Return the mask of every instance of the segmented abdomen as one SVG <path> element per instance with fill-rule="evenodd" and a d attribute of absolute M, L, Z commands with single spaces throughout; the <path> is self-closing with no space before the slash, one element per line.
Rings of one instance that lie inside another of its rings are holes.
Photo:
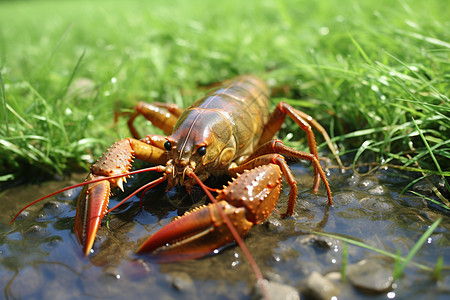
<path fill-rule="evenodd" d="M 257 77 L 251 76 L 241 76 L 225 82 L 222 86 L 197 101 L 187 109 L 190 110 L 202 110 L 220 112 L 228 121 L 232 127 L 238 145 L 251 151 L 253 147 L 258 141 L 264 126 L 267 122 L 269 117 L 269 91 L 265 83 Z"/>

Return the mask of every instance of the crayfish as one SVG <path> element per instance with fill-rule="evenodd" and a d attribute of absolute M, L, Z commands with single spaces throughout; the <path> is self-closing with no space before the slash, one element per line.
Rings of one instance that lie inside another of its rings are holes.
<path fill-rule="evenodd" d="M 324 172 L 320 164 L 313 128 L 319 130 L 327 142 L 332 152 L 336 152 L 324 128 L 310 116 L 283 102 L 279 102 L 272 113 L 269 108 L 269 89 L 263 81 L 253 76 L 239 76 L 222 84 L 184 110 L 173 104 L 157 103 L 150 104 L 140 103 L 128 123 L 134 138 L 123 139 L 113 144 L 90 169 L 82 191 L 78 198 L 75 222 L 75 234 L 83 248 L 83 253 L 88 256 L 94 243 L 96 233 L 107 210 L 111 190 L 117 187 L 123 190 L 123 183 L 129 175 L 140 171 L 130 172 L 134 157 L 157 166 L 146 169 L 162 173 L 162 176 L 140 188 L 136 192 L 149 189 L 166 180 L 168 190 L 177 185 L 185 186 L 189 192 L 198 183 L 214 203 L 193 210 L 164 227 L 144 242 L 138 249 L 138 253 L 149 252 L 163 256 L 174 256 L 178 259 L 195 258 L 203 256 L 235 240 L 239 243 L 252 226 L 261 222 L 269 216 L 277 203 L 281 188 L 281 179 L 283 175 L 290 189 L 288 207 L 283 217 L 293 215 L 297 194 L 297 184 L 284 157 L 311 161 L 314 171 L 313 191 L 317 193 L 321 180 L 325 186 L 329 204 L 332 204 L 331 191 Z M 306 133 L 310 152 L 302 152 L 285 145 L 274 137 L 284 122 L 287 115 Z M 133 121 L 141 114 L 154 125 L 162 129 L 166 135 L 148 135 L 140 140 Z M 222 190 L 214 190 L 204 186 L 203 181 L 212 175 L 227 174 L 234 178 L 231 184 Z M 218 194 L 217 200 L 211 195 L 210 190 Z"/>

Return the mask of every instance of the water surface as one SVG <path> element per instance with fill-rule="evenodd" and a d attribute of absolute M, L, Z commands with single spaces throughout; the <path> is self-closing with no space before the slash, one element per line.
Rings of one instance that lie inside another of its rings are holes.
<path fill-rule="evenodd" d="M 73 233 L 77 191 L 64 193 L 32 207 L 12 225 L 8 224 L 12 217 L 26 204 L 46 194 L 71 184 L 81 182 L 84 176 L 75 174 L 69 180 L 8 189 L 1 195 L 0 250 L 0 284 L 5 299 L 135 299 L 142 297 L 156 299 L 249 299 L 256 280 L 240 249 L 234 245 L 206 258 L 182 262 L 159 264 L 146 256 L 133 253 L 145 238 L 191 207 L 205 201 L 200 191 L 188 196 L 183 189 L 166 193 L 163 186 L 145 194 L 142 210 L 137 196 L 109 215 L 100 230 L 91 255 L 84 257 Z M 421 236 L 436 219 L 443 218 L 439 226 L 414 258 L 414 262 L 433 269 L 439 256 L 443 258 L 445 268 L 439 281 L 433 279 L 433 273 L 413 264 L 407 266 L 403 277 L 394 283 L 393 287 L 381 292 L 362 290 L 347 280 L 334 280 L 339 292 L 336 299 L 448 299 L 450 295 L 450 274 L 448 268 L 450 264 L 450 218 L 446 213 L 428 205 L 424 200 L 410 193 L 398 194 L 411 178 L 394 170 L 384 169 L 365 176 L 356 175 L 350 170 L 343 172 L 330 168 L 328 176 L 333 193 L 334 207 L 327 205 L 326 193 L 322 187 L 318 194 L 311 193 L 312 178 L 310 169 L 301 164 L 291 165 L 297 179 L 300 191 L 294 217 L 281 219 L 275 211 L 264 224 L 256 226 L 244 240 L 266 278 L 303 290 L 305 278 L 315 271 L 323 275 L 341 273 L 343 258 L 348 266 L 364 260 L 375 261 L 389 271 L 393 270 L 395 263 L 393 259 L 362 247 L 347 244 L 347 254 L 343 255 L 344 243 L 338 239 L 319 237 L 311 232 L 332 233 L 357 240 L 380 249 L 405 256 Z M 289 189 L 284 187 L 276 210 L 284 213 Z M 139 181 L 148 180 L 142 177 L 129 181 L 127 191 Z M 123 195 L 118 192 L 110 205 L 117 203 Z"/>

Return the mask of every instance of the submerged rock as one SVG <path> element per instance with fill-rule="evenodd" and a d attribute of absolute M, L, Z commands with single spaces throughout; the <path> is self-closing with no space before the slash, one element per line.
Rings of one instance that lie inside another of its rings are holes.
<path fill-rule="evenodd" d="M 289 285 L 284 284 L 265 280 L 263 284 L 264 284 L 267 291 L 267 295 L 265 294 L 260 285 L 257 283 L 252 291 L 251 298 L 253 300 L 270 300 L 268 299 L 277 300 L 300 300 L 300 295 L 296 288 Z"/>
<path fill-rule="evenodd" d="M 446 276 L 440 280 L 437 281 L 437 289 L 439 292 L 446 293 L 450 294 L 450 276 Z"/>
<path fill-rule="evenodd" d="M 304 286 L 301 291 L 308 297 L 312 299 L 321 300 L 328 300 L 335 296 L 339 296 L 340 292 L 339 288 L 329 279 L 323 276 L 317 272 L 313 272 L 304 280 Z"/>
<path fill-rule="evenodd" d="M 388 197 L 382 196 L 371 195 L 364 198 L 360 199 L 361 204 L 367 209 L 373 211 L 383 213 L 389 213 L 393 211 L 394 209 L 394 205 L 391 200 Z"/>
<path fill-rule="evenodd" d="M 371 188 L 377 184 L 377 182 L 376 178 L 372 177 L 367 177 L 362 179 L 357 183 L 357 187 L 361 189 L 366 190 Z"/>
<path fill-rule="evenodd" d="M 330 250 L 332 249 L 340 246 L 340 241 L 334 238 L 326 236 L 316 235 L 312 234 L 305 237 L 300 240 L 300 243 L 304 245 L 311 245 L 318 249 L 325 250 Z"/>
<path fill-rule="evenodd" d="M 392 270 L 388 267 L 382 264 L 375 260 L 371 259 L 364 259 L 355 264 L 348 266 L 347 271 L 347 277 L 351 284 L 363 292 L 370 293 L 384 293 L 388 291 L 392 290 L 393 279 Z"/>
<path fill-rule="evenodd" d="M 24 234 L 26 238 L 42 238 L 49 234 L 46 231 L 46 229 L 39 225 L 32 225 L 24 231 Z"/>
<path fill-rule="evenodd" d="M 380 185 L 376 185 L 374 186 L 367 191 L 372 195 L 386 195 L 388 192 L 388 188 L 386 186 Z"/>
<path fill-rule="evenodd" d="M 183 292 L 193 292 L 195 288 L 193 281 L 193 280 L 187 273 L 183 272 L 172 272 L 168 275 L 168 279 L 171 283 L 172 287 L 173 287 L 177 290 Z"/>

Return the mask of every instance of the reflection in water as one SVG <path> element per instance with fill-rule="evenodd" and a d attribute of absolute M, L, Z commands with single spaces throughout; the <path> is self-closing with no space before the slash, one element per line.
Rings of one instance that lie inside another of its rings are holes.
<path fill-rule="evenodd" d="M 8 190 L 3 194 L 0 227 L 0 281 L 3 285 L 5 299 L 57 299 L 101 298 L 116 299 L 145 297 L 173 299 L 247 299 L 255 280 L 250 267 L 237 246 L 231 245 L 206 258 L 178 263 L 157 264 L 146 256 L 139 256 L 133 253 L 143 240 L 189 208 L 205 201 L 199 192 L 189 197 L 183 190 L 175 190 L 167 195 L 163 186 L 149 192 L 144 196 L 144 208 L 140 209 L 139 198 L 135 197 L 110 215 L 100 229 L 91 256 L 84 257 L 73 233 L 76 195 L 66 194 L 35 206 L 11 226 L 7 225 L 12 216 L 26 204 L 37 198 L 74 182 L 80 182 L 85 175 L 81 175 L 68 182 L 46 183 L 39 186 L 24 187 Z M 329 176 L 335 206 L 328 206 L 325 192 L 311 194 L 308 189 L 312 183 L 311 171 L 299 164 L 292 167 L 300 187 L 306 190 L 300 193 L 294 216 L 282 220 L 276 211 L 263 225 L 255 226 L 244 240 L 266 278 L 300 289 L 305 278 L 315 270 L 323 275 L 341 272 L 345 247 L 347 264 L 354 264 L 364 259 L 375 260 L 384 266 L 393 267 L 393 261 L 368 250 L 351 245 L 344 247 L 343 243 L 335 239 L 311 235 L 314 230 L 346 236 L 392 253 L 400 252 L 404 257 L 435 218 L 444 217 L 440 226 L 413 260 L 433 268 L 438 257 L 443 257 L 444 267 L 450 264 L 449 216 L 433 208 L 417 196 L 398 193 L 411 179 L 401 179 L 393 170 L 379 170 L 367 176 L 358 176 L 349 172 L 343 174 L 336 171 Z M 414 299 L 426 299 L 431 294 L 436 299 L 444 299 L 449 292 L 445 285 L 430 281 L 430 275 L 410 265 L 394 291 L 384 292 L 383 298 L 404 298 L 414 295 Z M 375 297 L 353 289 L 350 283 L 340 284 L 340 294 L 337 299 L 371 299 Z M 286 209 L 288 188 L 284 188 L 277 209 L 281 212 Z M 450 281 L 448 271 L 443 270 L 443 282 Z M 121 199 L 112 199 L 110 206 L 115 204 Z"/>

